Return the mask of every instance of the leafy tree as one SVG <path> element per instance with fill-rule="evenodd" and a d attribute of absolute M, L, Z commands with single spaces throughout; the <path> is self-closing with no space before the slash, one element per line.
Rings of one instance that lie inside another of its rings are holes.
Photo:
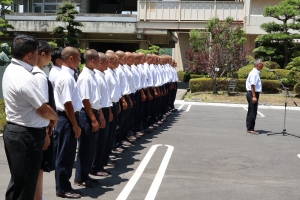
<path fill-rule="evenodd" d="M 299 20 L 298 16 L 300 15 L 300 0 L 282 0 L 279 5 L 273 6 L 269 6 L 265 7 L 263 12 L 263 16 L 267 17 L 271 17 L 275 19 L 280 21 L 280 23 L 272 22 L 262 24 L 261 28 L 269 34 L 267 34 L 258 36 L 256 40 L 258 47 L 253 50 L 253 51 L 257 57 L 261 57 L 265 60 L 270 60 L 274 61 L 278 63 L 285 68 L 289 62 L 291 58 L 299 55 L 300 45 L 294 43 L 293 39 L 300 39 L 300 34 L 296 33 L 292 33 L 292 30 L 299 30 L 300 28 Z"/>
<path fill-rule="evenodd" d="M 1 5 L 0 10 L 1 14 L 0 23 L 0 29 L 3 29 L 1 30 L 8 28 L 14 29 L 14 27 L 8 23 L 8 21 L 3 18 L 4 14 L 8 14 L 14 11 L 7 9 L 13 4 L 13 0 L 0 0 L 0 7 Z M 8 34 L 1 31 L 0 32 L 0 37 L 4 37 L 8 36 Z"/>
<path fill-rule="evenodd" d="M 137 52 L 143 52 L 145 54 L 158 54 L 159 52 L 160 47 L 155 45 L 153 45 L 149 47 L 148 50 L 143 49 L 139 49 L 135 51 Z"/>
<path fill-rule="evenodd" d="M 172 49 L 170 48 L 160 48 L 159 51 L 159 55 L 170 55 L 171 57 L 172 53 Z"/>
<path fill-rule="evenodd" d="M 78 35 L 82 33 L 82 31 L 75 27 L 82 27 L 83 25 L 82 23 L 74 20 L 75 19 L 75 15 L 79 13 L 76 9 L 76 5 L 74 3 L 66 2 L 65 2 L 61 4 L 57 7 L 56 15 L 57 13 L 56 21 L 62 21 L 67 23 L 66 27 L 59 26 L 54 28 L 52 33 L 57 35 L 61 38 L 54 41 L 58 44 L 58 46 L 64 47 L 68 46 L 79 47 L 79 44 Z"/>
<path fill-rule="evenodd" d="M 190 44 L 192 49 L 186 51 L 185 54 L 188 61 L 186 64 L 186 70 L 191 73 L 204 73 L 210 76 L 212 79 L 214 87 L 213 93 L 217 94 L 218 83 L 216 78 L 217 76 L 221 77 L 227 75 L 225 76 L 233 77 L 233 72 L 242 67 L 246 62 L 246 57 L 248 54 L 248 50 L 243 50 L 243 45 L 246 40 L 246 35 L 242 28 L 242 23 L 234 22 L 233 18 L 229 17 L 224 21 L 222 21 L 218 18 L 214 18 L 209 21 L 206 26 L 206 32 L 202 32 L 198 30 L 190 30 Z M 215 70 L 219 67 L 219 72 Z"/>

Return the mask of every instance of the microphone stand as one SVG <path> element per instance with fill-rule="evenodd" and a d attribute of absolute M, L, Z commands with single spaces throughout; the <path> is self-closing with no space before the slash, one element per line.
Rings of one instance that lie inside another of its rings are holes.
<path fill-rule="evenodd" d="M 286 128 L 286 115 L 287 105 L 287 101 L 288 97 L 292 100 L 296 107 L 297 106 L 298 106 L 294 100 L 290 95 L 287 89 L 283 84 L 281 80 L 279 78 L 274 70 L 269 70 L 267 71 L 273 72 L 277 80 L 280 82 L 282 87 L 285 91 L 285 97 L 286 95 L 285 102 L 284 119 L 284 125 L 283 130 L 282 132 L 274 133 L 268 133 L 267 136 L 272 135 L 283 134 L 281 135 L 285 136 L 287 135 L 296 137 L 300 138 L 300 136 L 295 135 L 287 133 Z"/>

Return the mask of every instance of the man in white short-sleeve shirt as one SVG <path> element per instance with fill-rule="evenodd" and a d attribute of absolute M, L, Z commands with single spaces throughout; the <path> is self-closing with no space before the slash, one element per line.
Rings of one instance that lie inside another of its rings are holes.
<path fill-rule="evenodd" d="M 3 137 L 4 141 L 6 155 L 7 157 L 12 178 L 11 179 L 6 194 L 6 199 L 33 199 L 42 157 L 42 149 L 46 134 L 46 127 L 48 124 L 55 125 L 57 120 L 57 115 L 46 103 L 35 78 L 31 73 L 32 69 L 36 65 L 38 58 L 38 42 L 34 37 L 26 35 L 19 35 L 14 38 L 12 49 L 12 55 L 13 59 L 4 72 L 2 85 L 3 89 L 3 94 L 5 105 L 6 119 L 7 123 L 4 129 L 4 133 Z"/>
<path fill-rule="evenodd" d="M 62 48 L 58 47 L 57 47 L 53 49 L 51 55 L 51 60 L 53 64 L 49 74 L 49 80 L 52 84 L 53 88 L 54 88 L 55 79 L 56 79 L 58 75 L 61 70 L 62 65 L 63 61 L 62 62 L 61 54 Z"/>
<path fill-rule="evenodd" d="M 247 92 L 246 96 L 248 103 L 248 110 L 246 120 L 246 128 L 247 128 L 246 132 L 248 133 L 257 135 L 259 133 L 254 130 L 256 117 L 257 115 L 257 111 L 258 105 L 259 95 L 262 91 L 262 84 L 260 78 L 260 71 L 261 71 L 263 67 L 263 63 L 261 59 L 256 59 L 254 63 L 254 67 L 252 71 L 250 72 L 246 81 L 246 88 Z"/>

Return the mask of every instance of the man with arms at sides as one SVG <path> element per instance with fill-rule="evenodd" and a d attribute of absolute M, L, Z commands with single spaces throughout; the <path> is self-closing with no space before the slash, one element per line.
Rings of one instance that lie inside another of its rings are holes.
<path fill-rule="evenodd" d="M 105 120 L 101 108 L 101 99 L 99 91 L 98 83 L 95 74 L 94 69 L 99 66 L 100 61 L 99 56 L 97 51 L 93 49 L 88 49 L 84 54 L 85 65 L 83 69 L 78 78 L 77 84 L 79 89 L 80 96 L 83 104 L 83 108 L 81 110 L 79 114 L 79 122 L 81 130 L 81 135 L 78 141 L 78 152 L 76 166 L 76 171 L 74 183 L 77 185 L 85 187 L 94 187 L 95 184 L 98 184 L 98 180 L 93 179 L 88 176 L 90 172 L 94 156 L 96 143 L 99 131 L 98 130 L 105 127 Z"/>
<path fill-rule="evenodd" d="M 98 54 L 100 60 L 99 65 L 96 66 L 94 70 L 97 81 L 97 85 L 99 93 L 100 98 L 101 96 L 101 101 L 100 103 L 102 108 L 103 115 L 106 122 L 104 128 L 99 130 L 98 137 L 96 142 L 96 146 L 95 153 L 93 159 L 93 163 L 90 172 L 90 174 L 97 176 L 107 176 L 111 173 L 105 170 L 104 169 L 104 152 L 107 140 L 108 133 L 109 129 L 109 124 L 113 119 L 113 115 L 111 110 L 112 104 L 109 94 L 109 90 L 105 77 L 104 71 L 107 70 L 108 64 L 106 55 L 103 53 L 99 52 Z"/>
<path fill-rule="evenodd" d="M 80 52 L 75 48 L 71 47 L 67 47 L 62 50 L 62 56 L 63 64 L 60 72 L 55 81 L 54 95 L 55 97 L 56 107 L 58 115 L 58 121 L 53 134 L 56 150 L 55 172 L 56 186 L 56 196 L 65 198 L 82 198 L 79 193 L 72 189 L 71 184 L 69 180 L 72 174 L 72 169 L 74 162 L 76 152 L 77 140 L 81 134 L 81 130 L 79 126 L 79 112 L 83 106 L 79 95 L 79 91 L 74 76 L 74 70 L 78 67 L 80 60 Z"/>
<path fill-rule="evenodd" d="M 38 176 L 41 164 L 42 154 L 42 150 L 46 134 L 46 127 L 50 124 L 55 125 L 57 121 L 57 116 L 50 106 L 47 105 L 45 99 L 41 93 L 37 82 L 35 78 L 31 73 L 38 60 L 38 42 L 34 37 L 27 35 L 18 35 L 13 39 L 12 54 L 13 58 L 10 65 L 6 69 L 4 73 L 2 86 L 5 105 L 6 119 L 7 123 L 4 129 L 4 144 L 11 175 L 11 179 L 5 195 L 6 200 L 24 199 L 33 200 Z"/>
<path fill-rule="evenodd" d="M 57 76 L 61 69 L 61 67 L 63 63 L 61 55 L 62 49 L 61 47 L 57 47 L 53 49 L 52 52 L 51 56 L 51 60 L 53 64 L 49 74 L 49 79 L 53 86 L 54 88 L 54 83 Z"/>
<path fill-rule="evenodd" d="M 262 86 L 260 78 L 260 71 L 261 71 L 263 67 L 263 63 L 261 59 L 256 59 L 254 63 L 254 67 L 252 71 L 249 74 L 246 81 L 246 88 L 247 92 L 246 96 L 248 103 L 248 110 L 246 120 L 246 128 L 247 128 L 246 132 L 252 134 L 256 135 L 259 133 L 258 132 L 254 130 L 257 113 L 259 95 L 262 91 Z"/>
<path fill-rule="evenodd" d="M 103 163 L 105 166 L 109 166 L 114 167 L 117 163 L 110 160 L 109 155 L 111 154 L 113 146 L 115 136 L 116 126 L 119 110 L 119 103 L 121 96 L 122 98 L 121 89 L 117 77 L 116 72 L 113 70 L 118 67 L 119 64 L 118 59 L 115 53 L 110 52 L 106 53 L 106 54 L 108 61 L 108 69 L 104 72 L 105 74 L 105 78 L 108 85 L 109 90 L 110 99 L 113 105 L 112 106 L 111 111 L 112 109 L 113 119 L 109 125 L 109 131 L 108 135 L 105 149 L 104 154 L 104 159 Z"/>

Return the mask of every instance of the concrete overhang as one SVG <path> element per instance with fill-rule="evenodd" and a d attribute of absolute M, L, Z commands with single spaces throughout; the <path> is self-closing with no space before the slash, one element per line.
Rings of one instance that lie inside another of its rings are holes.
<path fill-rule="evenodd" d="M 136 26 L 138 29 L 142 29 L 146 28 L 151 29 L 160 29 L 177 30 L 181 30 L 200 29 L 205 29 L 205 28 L 207 21 L 196 21 L 198 22 L 193 21 L 189 22 L 190 21 L 179 22 L 181 21 L 173 21 L 175 22 L 170 21 L 166 21 L 162 22 L 158 21 L 150 21 L 152 22 L 146 21 L 137 21 L 136 24 Z"/>

